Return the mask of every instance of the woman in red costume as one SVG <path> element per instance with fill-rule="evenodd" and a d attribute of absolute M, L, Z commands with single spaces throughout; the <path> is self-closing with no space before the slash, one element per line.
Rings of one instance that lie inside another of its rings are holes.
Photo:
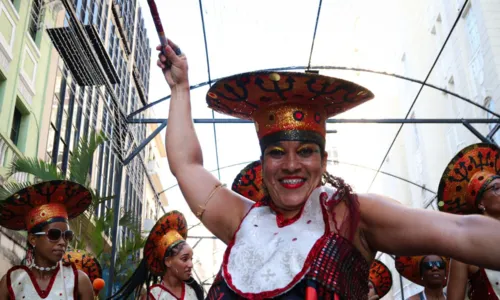
<path fill-rule="evenodd" d="M 231 187 L 233 191 L 253 201 L 257 202 L 263 200 L 265 195 L 262 180 L 262 167 L 260 161 L 254 161 L 241 170 L 234 180 Z M 382 298 L 389 292 L 392 287 L 392 275 L 388 267 L 376 258 L 372 263 L 369 271 L 368 288 L 369 289 L 368 296 L 368 300 L 377 300 Z"/>
<path fill-rule="evenodd" d="M 438 206 L 440 210 L 455 214 L 481 214 L 498 222 L 500 218 L 500 150 L 496 145 L 480 143 L 468 146 L 462 150 L 454 157 L 445 170 L 441 179 L 438 191 Z M 470 300 L 495 300 L 500 298 L 500 272 L 479 267 L 473 264 L 468 264 L 452 259 L 448 287 L 449 292 L 448 299 L 464 299 L 467 285 Z"/>
<path fill-rule="evenodd" d="M 170 211 L 158 220 L 152 229 L 146 241 L 144 248 L 144 258 L 134 273 L 128 281 L 119 291 L 108 299 L 123 299 L 133 294 L 138 295 L 145 282 L 147 289 L 147 294 L 139 299 L 144 300 L 199 300 L 203 299 L 203 292 L 202 288 L 191 276 L 193 265 L 193 251 L 186 241 L 188 231 L 186 219 L 183 214 L 177 211 Z M 159 276 L 160 282 L 149 287 L 151 282 L 157 282 Z"/>
<path fill-rule="evenodd" d="M 379 260 L 375 259 L 372 263 L 369 273 L 369 279 L 368 283 L 369 285 L 369 289 L 368 300 L 377 300 L 382 298 L 389 292 L 392 287 L 392 275 L 388 267 Z"/>
<path fill-rule="evenodd" d="M 28 234 L 28 250 L 25 265 L 15 266 L 4 275 L 0 283 L 0 300 L 27 299 L 31 300 L 44 299 L 70 299 L 93 300 L 93 295 L 92 285 L 87 275 L 83 272 L 78 270 L 74 264 L 63 264 L 62 259 L 66 251 L 68 244 L 73 238 L 74 234 L 69 228 L 68 221 L 84 212 L 90 206 L 92 197 L 90 191 L 79 184 L 67 181 L 51 181 L 36 184 L 19 191 L 7 199 L 0 202 L 0 225 L 6 228 L 14 230 L 26 230 Z"/>
<path fill-rule="evenodd" d="M 449 260 L 436 255 L 429 255 L 425 256 L 410 256 L 396 257 L 395 261 L 396 269 L 402 276 L 419 285 L 424 287 L 423 291 L 406 299 L 408 300 L 446 300 L 447 298 L 444 288 L 446 285 L 446 275 L 448 271 L 447 267 Z"/>
<path fill-rule="evenodd" d="M 255 203 L 223 186 L 203 165 L 203 157 L 191 116 L 191 106 L 186 57 L 182 54 L 178 56 L 172 49 L 173 43 L 164 47 L 158 63 L 172 91 L 166 139 L 166 148 L 170 167 L 191 210 L 215 236 L 228 245 L 224 257 L 221 271 L 209 293 L 209 299 L 255 299 L 270 298 L 293 299 L 366 299 L 368 294 L 368 270 L 377 251 L 393 254 L 412 255 L 435 253 L 446 256 L 453 255 L 459 259 L 493 269 L 500 269 L 500 257 L 493 253 L 500 251 L 499 224 L 488 218 L 480 216 L 463 217 L 432 211 L 408 208 L 380 195 L 370 194 L 356 194 L 341 178 L 332 176 L 326 172 L 327 154 L 325 150 L 326 120 L 373 98 L 373 94 L 365 88 L 345 80 L 309 73 L 259 72 L 236 75 L 220 80 L 211 87 L 207 94 L 208 106 L 218 112 L 254 122 L 261 149 L 262 176 L 266 195 L 263 200 Z M 469 246 L 472 239 L 476 246 Z"/>

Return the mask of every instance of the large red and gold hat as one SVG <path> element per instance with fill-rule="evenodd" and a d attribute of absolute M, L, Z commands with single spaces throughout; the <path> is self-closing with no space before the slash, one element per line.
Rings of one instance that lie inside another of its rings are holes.
<path fill-rule="evenodd" d="M 63 263 L 74 263 L 77 269 L 83 271 L 89 278 L 93 283 L 96 278 L 102 278 L 102 269 L 98 261 L 95 257 L 84 251 L 80 250 L 76 250 L 72 251 L 66 252 L 63 258 Z"/>
<path fill-rule="evenodd" d="M 392 275 L 388 267 L 379 260 L 374 260 L 370 268 L 369 275 L 369 279 L 372 283 L 375 289 L 376 294 L 381 298 L 389 292 L 391 288 L 393 283 L 392 279 Z"/>
<path fill-rule="evenodd" d="M 278 72 L 261 71 L 241 74 L 221 79 L 209 89 L 206 100 L 209 107 L 218 112 L 239 118 L 254 121 L 262 151 L 268 145 L 281 140 L 314 142 L 324 147 L 326 131 L 326 119 L 344 112 L 373 98 L 373 93 L 360 85 L 344 80 L 312 73 Z"/>
<path fill-rule="evenodd" d="M 85 211 L 91 203 L 92 199 L 91 192 L 83 186 L 74 182 L 62 180 L 56 180 L 36 184 L 23 189 L 17 192 L 5 200 L 0 202 L 0 226 L 15 230 L 25 230 L 30 231 L 33 227 L 54 221 L 61 220 L 68 220 L 76 217 Z"/>
<path fill-rule="evenodd" d="M 419 285 L 423 286 L 424 284 L 422 279 L 421 270 L 420 266 L 422 261 L 427 255 L 423 256 L 395 256 L 395 265 L 396 269 L 402 276 L 411 281 Z M 445 257 L 441 257 L 445 264 L 445 274 L 448 274 L 448 270 L 449 264 L 450 259 Z M 446 282 L 443 282 L 444 286 L 446 285 Z"/>
<path fill-rule="evenodd" d="M 263 199 L 265 195 L 262 178 L 262 166 L 260 160 L 257 160 L 247 165 L 236 177 L 233 182 L 232 186 L 232 190 L 249 199 L 253 201 L 257 202 Z"/>
<path fill-rule="evenodd" d="M 187 222 L 184 216 L 181 212 L 175 210 L 167 213 L 157 221 L 150 233 L 146 241 L 144 249 L 144 256 L 146 259 L 150 272 L 156 276 L 160 276 L 163 275 L 166 269 L 164 260 L 166 252 L 172 247 L 176 245 L 180 242 L 186 240 L 188 231 L 187 226 Z"/>
<path fill-rule="evenodd" d="M 457 214 L 463 214 L 478 213 L 478 202 L 487 186 L 495 179 L 500 177 L 500 150 L 495 144 L 480 143 L 469 146 L 460 151 L 451 161 L 444 171 L 439 185 L 437 198 L 439 210 Z"/>

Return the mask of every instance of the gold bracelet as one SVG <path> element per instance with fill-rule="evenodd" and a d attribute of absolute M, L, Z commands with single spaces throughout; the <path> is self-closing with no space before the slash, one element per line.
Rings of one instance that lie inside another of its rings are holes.
<path fill-rule="evenodd" d="M 221 183 L 217 184 L 209 195 L 208 198 L 205 203 L 204 206 L 199 205 L 200 209 L 201 209 L 200 211 L 196 213 L 196 216 L 201 220 L 204 213 L 206 209 L 207 205 L 210 200 L 215 194 L 219 189 L 226 186 L 226 184 L 219 184 Z"/>

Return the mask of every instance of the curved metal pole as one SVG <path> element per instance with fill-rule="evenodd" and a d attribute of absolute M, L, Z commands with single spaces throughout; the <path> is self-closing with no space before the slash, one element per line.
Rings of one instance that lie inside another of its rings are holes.
<path fill-rule="evenodd" d="M 357 68 L 337 66 L 311 66 L 310 69 L 321 70 L 330 70 L 351 71 L 369 73 L 383 75 L 405 80 L 425 86 L 442 92 L 453 96 L 468 103 L 481 109 L 498 118 L 500 118 L 500 114 L 489 109 L 463 96 L 448 90 L 426 82 L 416 79 L 397 74 L 361 68 Z M 172 96 L 168 95 L 153 102 L 128 115 L 127 119 L 129 119 L 149 108 L 169 99 Z M 256 70 L 251 72 L 272 71 L 283 71 L 304 70 L 308 69 L 308 66 L 289 66 L 291 67 L 272 68 Z M 224 78 L 218 78 L 213 80 L 200 83 L 190 86 L 190 90 L 196 89 L 211 84 Z"/>
<path fill-rule="evenodd" d="M 381 171 L 380 173 L 403 181 L 425 190 L 431 193 L 436 194 L 436 192 L 429 189 L 412 181 L 393 174 L 387 172 Z M 357 167 L 373 171 L 375 172 L 377 170 L 372 168 L 365 166 L 334 160 L 327 160 L 329 164 L 330 163 L 335 163 Z M 243 162 L 226 166 L 220 168 L 220 170 L 224 169 L 241 165 L 246 165 L 254 161 L 245 161 L 247 162 Z M 157 196 L 169 190 L 178 186 L 178 184 L 175 184 L 171 186 L 158 193 Z M 212 173 L 218 170 L 216 169 L 208 171 Z M 199 223 L 193 226 L 194 227 L 201 224 Z"/>

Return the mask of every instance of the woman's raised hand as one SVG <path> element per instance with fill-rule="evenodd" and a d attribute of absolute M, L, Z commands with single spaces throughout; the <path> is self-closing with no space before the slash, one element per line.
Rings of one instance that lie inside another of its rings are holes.
<path fill-rule="evenodd" d="M 162 46 L 160 45 L 155 48 L 160 52 L 158 56 L 157 66 L 161 68 L 166 80 L 170 87 L 172 89 L 178 86 L 182 86 L 189 87 L 188 74 L 188 66 L 186 56 L 183 54 L 177 55 L 173 49 L 177 47 L 172 41 L 168 40 L 168 46 Z"/>

